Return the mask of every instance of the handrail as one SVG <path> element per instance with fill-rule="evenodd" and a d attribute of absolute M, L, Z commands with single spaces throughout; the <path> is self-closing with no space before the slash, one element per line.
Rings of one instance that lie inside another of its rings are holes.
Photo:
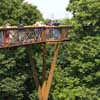
<path fill-rule="evenodd" d="M 4 26 L 0 26 L 0 31 L 3 30 L 16 30 L 19 29 L 17 30 L 22 29 L 32 29 L 45 28 L 71 28 L 73 27 L 69 25 L 65 25 L 53 26 L 36 26 L 32 25 L 34 26 L 30 25 L 28 26 L 20 27 L 14 26 L 4 27 L 6 26 L 2 27 Z"/>

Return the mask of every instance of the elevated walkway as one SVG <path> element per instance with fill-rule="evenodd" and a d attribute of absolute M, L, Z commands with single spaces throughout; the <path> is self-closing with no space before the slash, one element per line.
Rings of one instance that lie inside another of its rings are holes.
<path fill-rule="evenodd" d="M 42 43 L 47 42 L 45 43 L 62 42 L 68 40 L 68 32 L 71 27 L 72 26 L 40 26 L 42 27 L 28 26 L 20 27 L 14 26 L 11 26 L 7 27 L 0 27 L 0 48 L 4 48 L 16 46 L 22 46 L 31 44 Z"/>

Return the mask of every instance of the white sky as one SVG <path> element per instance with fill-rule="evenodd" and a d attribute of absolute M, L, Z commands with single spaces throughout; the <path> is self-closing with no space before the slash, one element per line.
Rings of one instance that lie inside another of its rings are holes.
<path fill-rule="evenodd" d="M 35 5 L 36 5 L 43 15 L 44 18 L 55 19 L 56 19 L 71 18 L 72 14 L 68 12 L 66 12 L 66 8 L 69 2 L 69 0 L 24 0 L 26 1 Z"/>

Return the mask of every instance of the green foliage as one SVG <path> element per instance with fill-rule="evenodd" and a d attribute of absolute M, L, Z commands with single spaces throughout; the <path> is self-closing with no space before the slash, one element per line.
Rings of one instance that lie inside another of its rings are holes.
<path fill-rule="evenodd" d="M 32 24 L 34 23 L 38 20 L 42 20 L 43 18 L 42 19 L 42 14 L 40 12 L 37 8 L 36 6 L 29 4 L 25 2 L 23 1 L 25 0 L 1 0 L 0 3 L 0 10 L 1 8 L 0 15 L 0 25 L 7 24 L 5 23 L 10 23 L 11 25 L 15 25 L 21 23 L 22 23 L 26 25 Z"/>
<path fill-rule="evenodd" d="M 46 19 L 45 18 L 44 23 L 48 25 L 48 23 L 52 22 L 51 21 L 50 19 Z"/>
<path fill-rule="evenodd" d="M 73 13 L 74 19 L 72 22 L 72 23 L 74 27 L 74 31 L 77 33 L 85 35 L 90 35 L 88 34 L 93 35 L 95 35 L 100 33 L 100 11 L 99 13 L 100 9 L 100 4 L 99 0 L 70 0 L 69 6 L 68 6 L 67 10 L 71 11 Z"/>
<path fill-rule="evenodd" d="M 100 39 L 99 35 L 100 31 L 100 17 L 99 19 L 100 13 L 100 4 L 99 0 L 70 0 L 69 6 L 68 6 L 67 10 L 72 12 L 73 13 L 73 17 L 71 20 L 71 24 L 73 25 L 73 29 L 69 37 L 71 38 L 71 41 L 66 44 L 65 44 L 62 46 L 61 47 L 59 55 L 58 64 L 57 64 L 59 68 L 56 70 L 54 79 L 53 88 L 51 91 L 51 96 L 53 99 L 54 100 L 99 100 L 100 96 L 100 86 L 99 88 L 100 76 Z"/>
<path fill-rule="evenodd" d="M 100 67 L 99 69 L 100 63 L 100 40 L 99 36 L 94 37 L 88 36 L 86 37 L 85 37 L 81 40 L 77 42 L 73 41 L 72 41 L 69 43 L 63 45 L 60 50 L 58 62 L 58 67 L 55 73 L 53 85 L 53 90 L 52 88 L 51 94 L 53 98 L 53 100 L 99 100 L 100 96 L 99 94 L 100 90 L 99 86 L 100 76 Z M 61 65 L 61 69 L 60 67 Z"/>
<path fill-rule="evenodd" d="M 23 62 L 22 62 L 23 60 L 26 61 L 24 58 L 25 56 L 24 49 L 19 48 L 16 50 L 11 49 L 9 50 L 0 50 L 0 56 L 1 54 L 0 59 L 0 95 L 4 96 L 3 97 L 11 95 L 16 97 L 17 96 L 18 98 L 22 98 L 24 96 L 23 93 L 25 89 L 24 84 L 25 81 L 28 75 L 26 70 L 27 68 L 26 64 Z M 20 54 L 20 58 L 19 56 Z"/>
<path fill-rule="evenodd" d="M 27 25 L 30 25 L 36 22 L 36 21 L 40 21 L 43 20 L 42 15 L 38 9 L 37 8 L 37 7 L 27 3 L 24 3 L 22 7 L 24 10 L 23 14 L 21 18 L 21 22 Z"/>
<path fill-rule="evenodd" d="M 63 18 L 65 19 L 61 20 L 60 19 L 60 23 L 63 25 L 71 25 L 71 23 L 72 19 Z"/>

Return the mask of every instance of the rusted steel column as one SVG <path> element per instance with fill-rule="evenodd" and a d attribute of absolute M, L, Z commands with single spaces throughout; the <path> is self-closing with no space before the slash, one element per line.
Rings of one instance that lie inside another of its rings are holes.
<path fill-rule="evenodd" d="M 59 49 L 59 44 L 60 43 L 56 44 L 56 46 L 52 60 L 49 74 L 47 82 L 47 89 L 46 96 L 46 100 L 48 100 L 48 98 L 50 90 L 51 87 L 54 74 L 54 72 L 55 68 L 58 55 Z"/>
<path fill-rule="evenodd" d="M 68 29 L 64 28 L 66 27 L 61 27 L 61 36 L 60 40 L 62 41 L 68 38 Z"/>
<path fill-rule="evenodd" d="M 43 87 L 39 86 L 38 93 L 39 100 L 48 100 L 49 93 L 51 86 L 54 74 L 55 67 L 58 55 L 59 48 L 59 44 L 56 44 L 56 46 L 53 57 L 51 64 L 50 70 L 49 74 L 48 79 L 46 82 L 45 80 L 42 86 Z"/>
<path fill-rule="evenodd" d="M 46 43 L 43 43 L 42 46 L 42 52 L 43 50 L 42 54 L 43 60 L 42 73 L 42 81 L 43 83 L 46 79 Z"/>
<path fill-rule="evenodd" d="M 43 29 L 42 33 L 42 37 L 41 42 L 46 42 L 46 28 L 45 27 L 41 28 Z"/>
<path fill-rule="evenodd" d="M 36 68 L 36 61 L 33 57 L 32 59 L 32 47 L 30 46 L 27 47 L 27 52 L 29 57 L 29 61 L 32 68 L 33 76 L 37 90 L 39 87 L 39 83 L 38 74 Z"/>

